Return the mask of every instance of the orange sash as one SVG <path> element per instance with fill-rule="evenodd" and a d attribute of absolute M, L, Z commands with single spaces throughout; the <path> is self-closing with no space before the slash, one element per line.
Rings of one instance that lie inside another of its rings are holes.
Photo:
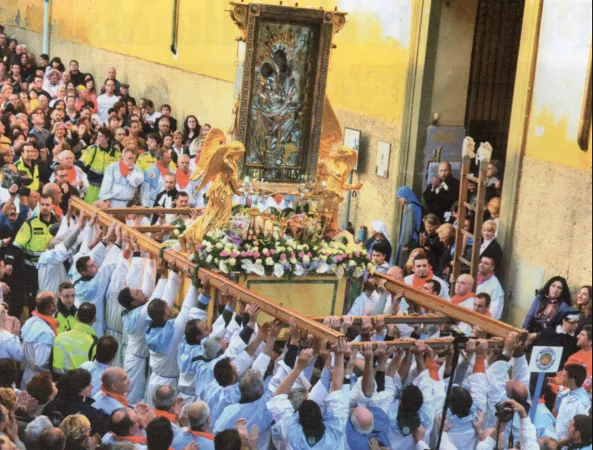
<path fill-rule="evenodd" d="M 156 163 L 156 165 L 159 171 L 163 177 L 168 174 L 170 173 L 169 167 L 162 167 L 160 164 Z"/>
<path fill-rule="evenodd" d="M 142 445 L 146 445 L 147 443 L 146 438 L 143 436 L 117 436 L 113 435 L 114 440 L 121 442 L 129 442 L 133 444 Z"/>
<path fill-rule="evenodd" d="M 125 164 L 120 159 L 119 164 L 119 168 L 124 178 L 127 178 L 130 172 L 131 172 Z"/>
<path fill-rule="evenodd" d="M 477 295 L 474 293 L 470 293 L 463 296 L 455 295 L 451 300 L 451 302 L 457 305 L 458 305 L 471 298 L 473 298 Z"/>
<path fill-rule="evenodd" d="M 435 381 L 440 381 L 439 374 L 439 370 L 434 357 L 432 358 L 427 358 L 426 361 L 426 366 L 429 371 L 430 377 Z"/>
<path fill-rule="evenodd" d="M 415 274 L 412 281 L 413 286 L 418 289 L 422 289 L 424 285 L 426 282 L 431 280 L 434 278 L 434 274 L 432 270 L 431 270 L 427 277 L 423 278 L 417 277 Z"/>
<path fill-rule="evenodd" d="M 102 385 L 101 389 L 104 396 L 108 396 L 111 397 L 120 403 L 125 407 L 128 407 L 128 402 L 125 396 L 125 395 L 118 394 L 110 391 L 107 391 Z"/>
<path fill-rule="evenodd" d="M 177 416 L 168 412 L 155 409 L 153 409 L 155 416 L 159 417 L 163 417 L 169 420 L 170 422 L 175 423 L 177 422 Z"/>
<path fill-rule="evenodd" d="M 58 321 L 52 317 L 40 314 L 38 311 L 33 311 L 32 315 L 42 320 L 48 324 L 49 325 L 56 336 L 58 335 Z"/>
<path fill-rule="evenodd" d="M 77 174 L 76 169 L 74 166 L 69 170 L 68 171 L 67 176 L 67 180 L 69 183 L 73 183 L 77 178 Z"/>
<path fill-rule="evenodd" d="M 181 189 L 185 189 L 189 183 L 191 175 L 191 171 L 188 171 L 187 174 L 183 173 L 179 168 L 176 172 L 176 176 L 177 182 Z"/>
<path fill-rule="evenodd" d="M 476 357 L 473 373 L 475 374 L 478 373 L 486 373 L 485 361 L 485 357 Z"/>
<path fill-rule="evenodd" d="M 214 435 L 210 434 L 211 433 L 198 432 L 190 430 L 188 430 L 188 434 L 189 433 L 196 437 L 202 437 L 208 440 L 214 441 Z"/>

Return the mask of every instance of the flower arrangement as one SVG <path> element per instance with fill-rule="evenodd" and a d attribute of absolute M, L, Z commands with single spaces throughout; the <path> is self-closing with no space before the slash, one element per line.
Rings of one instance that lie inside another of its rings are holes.
<path fill-rule="evenodd" d="M 208 233 L 202 243 L 198 245 L 191 260 L 200 267 L 219 271 L 231 277 L 241 274 L 247 275 L 254 274 L 264 277 L 268 276 L 293 278 L 313 274 L 335 274 L 338 278 L 347 277 L 357 279 L 364 277 L 373 266 L 369 255 L 365 248 L 349 239 L 345 241 L 331 239 L 318 233 L 319 229 L 313 226 L 313 219 L 306 214 L 291 214 L 283 222 L 283 228 L 291 234 L 279 233 L 277 229 L 271 232 L 258 234 L 249 217 L 239 213 L 231 219 L 229 228 Z"/>

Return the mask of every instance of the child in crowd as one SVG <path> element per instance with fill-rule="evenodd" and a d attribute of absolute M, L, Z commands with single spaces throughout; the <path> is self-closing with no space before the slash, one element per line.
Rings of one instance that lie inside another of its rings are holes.
<path fill-rule="evenodd" d="M 376 271 L 382 274 L 386 274 L 390 267 L 390 265 L 387 259 L 391 250 L 387 243 L 383 242 L 376 242 L 372 248 L 372 260 L 376 267 Z"/>

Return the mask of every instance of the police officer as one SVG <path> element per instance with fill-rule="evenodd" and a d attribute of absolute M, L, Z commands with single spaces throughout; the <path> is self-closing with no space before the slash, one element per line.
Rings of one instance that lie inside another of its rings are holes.
<path fill-rule="evenodd" d="M 42 194 L 39 204 L 39 215 L 35 216 L 24 223 L 19 231 L 11 248 L 7 251 L 5 272 L 9 275 L 13 273 L 22 273 L 22 280 L 28 294 L 28 304 L 30 312 L 35 309 L 35 297 L 39 289 L 37 266 L 40 255 L 47 250 L 48 246 L 59 229 L 53 226 L 59 223 L 53 212 L 53 201 L 51 196 Z M 10 306 L 16 317 L 20 317 L 23 309 L 22 299 L 16 297 L 11 300 L 16 303 Z"/>
<path fill-rule="evenodd" d="M 76 165 L 84 170 L 87 175 L 90 186 L 85 197 L 85 201 L 91 205 L 99 199 L 99 195 L 105 171 L 110 165 L 119 161 L 120 157 L 120 151 L 110 145 L 114 135 L 108 127 L 101 127 L 98 131 L 96 144 L 87 148 L 83 153 Z"/>
<path fill-rule="evenodd" d="M 96 333 L 92 326 L 96 319 L 96 307 L 91 303 L 83 303 L 78 310 L 77 317 L 78 322 L 71 331 L 67 331 L 58 335 L 54 342 L 53 349 L 53 370 L 58 374 L 62 374 L 70 370 L 78 369 L 84 363 L 91 360 L 95 357 L 98 338 Z"/>

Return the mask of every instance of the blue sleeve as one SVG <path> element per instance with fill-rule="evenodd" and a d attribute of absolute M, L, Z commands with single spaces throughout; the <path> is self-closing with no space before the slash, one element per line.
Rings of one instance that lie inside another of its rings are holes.
<path fill-rule="evenodd" d="M 0 212 L 0 228 L 4 226 L 7 222 L 8 221 L 8 217 Z"/>
<path fill-rule="evenodd" d="M 30 209 L 29 207 L 21 204 L 20 209 L 19 216 L 17 220 L 17 224 L 19 224 L 19 227 L 26 221 L 29 213 Z"/>
<path fill-rule="evenodd" d="M 534 319 L 542 299 L 540 295 L 538 295 L 533 302 L 530 310 L 527 315 L 523 324 L 523 329 L 528 329 L 529 326 L 532 320 Z"/>

